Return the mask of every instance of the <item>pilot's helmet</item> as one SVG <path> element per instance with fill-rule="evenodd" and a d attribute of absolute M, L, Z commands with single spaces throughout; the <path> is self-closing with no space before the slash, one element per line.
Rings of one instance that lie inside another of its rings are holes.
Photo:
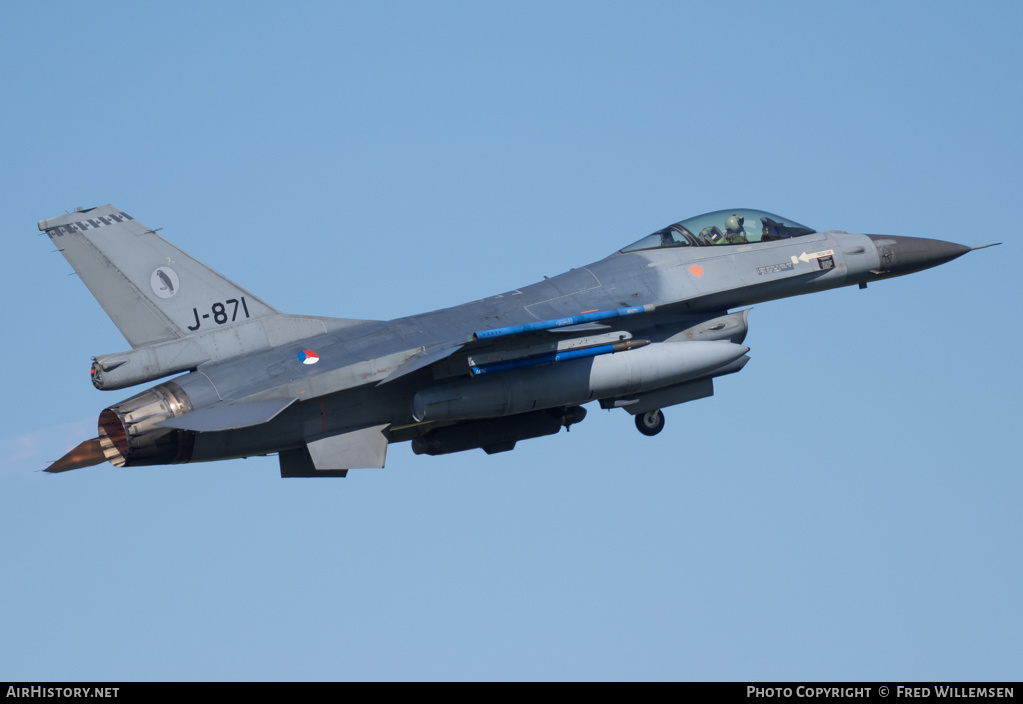
<path fill-rule="evenodd" d="M 744 216 L 734 214 L 725 219 L 726 230 L 731 233 L 737 233 L 743 231 Z"/>

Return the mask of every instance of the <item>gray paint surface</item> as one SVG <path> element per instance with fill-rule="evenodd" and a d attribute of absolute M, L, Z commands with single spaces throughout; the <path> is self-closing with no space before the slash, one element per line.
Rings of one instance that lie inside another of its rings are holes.
<path fill-rule="evenodd" d="M 173 391 L 145 391 L 101 414 L 99 440 L 109 461 L 125 465 L 214 460 L 280 452 L 283 476 L 318 476 L 315 471 L 383 466 L 387 443 L 415 439 L 442 427 L 480 419 L 505 419 L 495 427 L 539 427 L 530 413 L 547 410 L 567 426 L 581 416 L 564 409 L 593 401 L 638 415 L 713 394 L 712 378 L 740 371 L 749 359 L 741 343 L 748 328 L 747 311 L 728 312 L 764 301 L 900 276 L 952 260 L 971 248 L 937 240 L 793 229 L 794 235 L 767 241 L 769 214 L 743 210 L 750 230 L 724 244 L 708 244 L 677 222 L 671 245 L 615 252 L 604 259 L 524 287 L 454 307 L 388 321 L 369 321 L 286 315 L 194 259 L 116 207 L 108 205 L 39 222 L 134 349 L 94 357 L 94 384 L 101 389 L 118 389 L 180 373 Z M 468 373 L 474 359 L 538 365 L 476 379 Z M 490 452 L 506 451 L 516 444 L 495 439 L 534 435 L 494 430 L 492 443 L 482 436 L 476 446 Z M 574 324 L 576 316 L 623 309 L 637 314 Z M 554 329 L 515 332 L 514 327 L 558 319 Z M 477 339 L 477 332 L 512 327 L 514 331 L 493 339 Z M 52 465 L 50 472 L 73 468 L 67 457 Z M 755 218 L 763 215 L 764 241 L 755 234 Z M 609 342 L 629 340 L 629 345 L 608 352 Z"/>

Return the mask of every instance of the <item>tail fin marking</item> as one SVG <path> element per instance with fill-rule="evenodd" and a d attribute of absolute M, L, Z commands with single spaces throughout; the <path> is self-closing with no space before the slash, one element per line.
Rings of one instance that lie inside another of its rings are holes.
<path fill-rule="evenodd" d="M 124 212 L 110 204 L 38 222 L 39 229 L 46 232 L 133 348 L 185 337 L 253 319 L 278 314 L 277 310 L 168 242 Z"/>

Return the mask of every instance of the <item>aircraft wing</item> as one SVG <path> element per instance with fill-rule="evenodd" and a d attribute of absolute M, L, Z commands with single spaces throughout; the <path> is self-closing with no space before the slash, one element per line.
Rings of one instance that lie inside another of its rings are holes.
<path fill-rule="evenodd" d="M 573 316 L 476 331 L 459 341 L 452 341 L 424 349 L 410 357 L 376 385 L 383 385 L 420 369 L 448 361 L 447 370 L 454 373 L 444 374 L 442 369 L 441 376 L 465 374 L 479 375 L 497 369 L 494 364 L 506 365 L 515 360 L 534 360 L 523 366 L 559 361 L 553 357 L 563 355 L 572 350 L 597 348 L 632 338 L 629 334 L 606 334 L 613 327 L 603 321 L 648 313 L 654 310 L 653 304 L 603 311 L 591 311 Z M 461 366 L 452 357 L 461 352 L 466 354 L 467 366 Z"/>
<path fill-rule="evenodd" d="M 318 360 L 302 375 L 292 379 L 283 387 L 270 388 L 263 378 L 255 378 L 223 396 L 232 403 L 247 402 L 273 397 L 309 399 L 370 384 L 378 386 L 390 383 L 433 365 L 439 377 L 462 376 L 479 373 L 473 369 L 480 363 L 489 363 L 562 352 L 572 348 L 585 347 L 629 339 L 632 335 L 610 334 L 611 326 L 600 322 L 651 312 L 655 307 L 647 305 L 607 311 L 593 311 L 569 317 L 465 333 L 464 337 L 420 347 L 389 352 L 370 358 L 356 358 L 346 351 L 342 342 L 336 352 L 331 347 L 315 350 Z M 217 418 L 240 417 L 241 408 L 223 409 Z M 278 366 L 293 353 L 288 352 L 275 364 L 263 362 L 267 368 Z"/>
<path fill-rule="evenodd" d="M 431 348 L 424 348 L 410 357 L 386 377 L 377 383 L 377 387 L 412 373 L 449 357 L 465 347 L 465 343 L 457 342 L 450 342 Z"/>

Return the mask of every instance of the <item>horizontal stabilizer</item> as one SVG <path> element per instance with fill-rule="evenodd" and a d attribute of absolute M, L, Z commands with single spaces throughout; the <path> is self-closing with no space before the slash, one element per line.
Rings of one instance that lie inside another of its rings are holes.
<path fill-rule="evenodd" d="M 317 436 L 308 438 L 305 447 L 279 452 L 281 478 L 345 477 L 350 468 L 384 468 L 388 440 L 388 425 L 384 424 L 340 433 Z"/>
<path fill-rule="evenodd" d="M 280 398 L 259 401 L 224 403 L 190 412 L 159 423 L 159 426 L 203 432 L 212 432 L 236 429 L 267 423 L 297 400 L 297 398 Z"/>
<path fill-rule="evenodd" d="M 317 469 L 313 463 L 307 448 L 303 447 L 279 452 L 280 476 L 285 478 L 346 477 L 349 469 Z"/>
<path fill-rule="evenodd" d="M 384 424 L 336 434 L 308 438 L 307 448 L 313 464 L 317 470 L 330 470 L 360 468 L 384 468 L 388 442 L 386 431 L 388 424 Z"/>

